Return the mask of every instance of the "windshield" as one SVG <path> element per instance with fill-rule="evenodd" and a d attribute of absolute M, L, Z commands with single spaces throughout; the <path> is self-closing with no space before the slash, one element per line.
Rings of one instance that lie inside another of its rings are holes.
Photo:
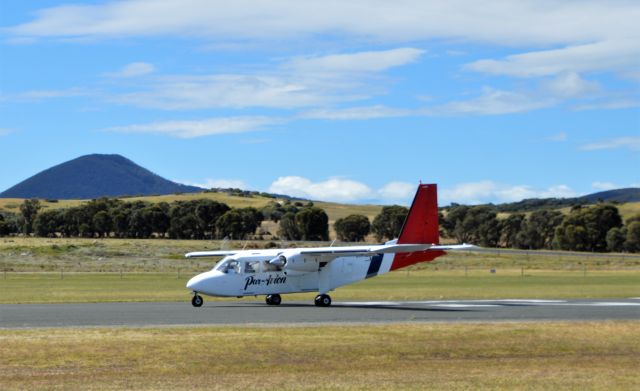
<path fill-rule="evenodd" d="M 216 264 L 213 270 L 219 271 L 225 273 L 239 273 L 240 266 L 238 261 L 232 258 L 226 257 Z"/>

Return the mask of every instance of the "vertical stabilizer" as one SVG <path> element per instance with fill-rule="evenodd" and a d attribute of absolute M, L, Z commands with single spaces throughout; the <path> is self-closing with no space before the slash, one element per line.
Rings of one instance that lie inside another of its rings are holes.
<path fill-rule="evenodd" d="M 410 210 L 405 221 L 398 240 L 397 244 L 439 244 L 439 227 L 438 216 L 437 193 L 437 184 L 421 184 L 418 188 Z"/>
<path fill-rule="evenodd" d="M 404 224 L 397 242 L 399 244 L 439 244 L 439 229 L 437 199 L 437 184 L 420 184 Z M 410 253 L 401 253 L 395 254 L 390 270 L 394 270 L 422 262 L 428 262 L 432 261 L 436 258 L 445 254 L 445 252 L 440 250 L 429 250 Z"/>

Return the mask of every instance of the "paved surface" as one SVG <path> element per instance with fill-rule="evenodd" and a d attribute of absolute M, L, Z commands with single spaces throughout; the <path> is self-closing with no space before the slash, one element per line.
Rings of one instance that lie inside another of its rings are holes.
<path fill-rule="evenodd" d="M 401 322 L 470 322 L 505 321 L 563 321 L 640 320 L 640 298 L 597 300 L 498 300 L 375 302 L 336 302 L 329 308 L 316 307 L 308 302 L 286 302 L 286 297 L 281 306 L 267 306 L 262 301 L 250 302 L 206 302 L 202 308 L 193 308 L 189 302 L 173 303 L 129 303 L 0 305 L 0 328 L 59 327 L 114 326 L 215 325 L 274 324 L 360 323 Z"/>

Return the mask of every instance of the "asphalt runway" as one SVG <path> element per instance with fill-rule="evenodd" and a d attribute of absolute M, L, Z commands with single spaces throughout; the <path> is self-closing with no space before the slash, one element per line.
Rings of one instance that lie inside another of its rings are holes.
<path fill-rule="evenodd" d="M 281 306 L 268 306 L 262 301 L 249 302 L 245 301 L 206 302 L 202 308 L 193 308 L 189 302 L 66 304 L 34 304 L 0 305 L 0 328 L 83 327 L 146 327 L 180 325 L 186 326 L 221 325 L 246 325 L 250 324 L 271 325 L 297 324 L 301 325 L 402 322 L 482 322 L 505 321 L 579 321 L 640 320 L 640 298 L 595 300 L 519 300 L 513 299 L 493 300 L 399 301 L 367 302 L 335 302 L 329 308 L 315 307 L 311 302 L 286 302 L 286 295 Z"/>

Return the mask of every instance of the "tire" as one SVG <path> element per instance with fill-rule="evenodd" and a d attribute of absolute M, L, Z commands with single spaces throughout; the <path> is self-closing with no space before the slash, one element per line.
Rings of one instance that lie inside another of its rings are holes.
<path fill-rule="evenodd" d="M 193 307 L 200 307 L 203 305 L 203 301 L 202 297 L 196 294 L 195 294 L 192 299 L 191 302 Z"/>
<path fill-rule="evenodd" d="M 267 305 L 280 305 L 281 301 L 281 298 L 279 294 L 269 294 L 271 295 L 267 295 L 265 300 Z"/>
<path fill-rule="evenodd" d="M 331 300 L 330 296 L 325 294 L 319 294 L 321 295 L 317 295 L 314 301 L 314 305 L 321 307 L 326 307 L 330 306 L 332 301 Z"/>

